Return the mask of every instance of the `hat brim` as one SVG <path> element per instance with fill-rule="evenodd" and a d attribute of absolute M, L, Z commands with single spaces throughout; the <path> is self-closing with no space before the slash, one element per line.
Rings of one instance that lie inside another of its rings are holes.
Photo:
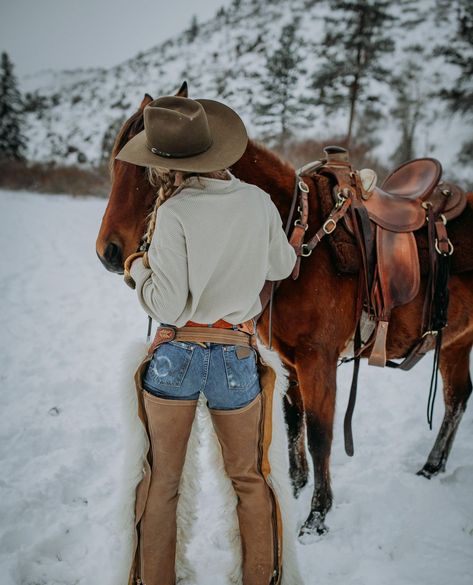
<path fill-rule="evenodd" d="M 183 171 L 192 171 L 209 172 L 223 169 L 231 165 L 241 158 L 246 148 L 248 140 L 246 129 L 241 119 L 236 112 L 222 103 L 205 99 L 194 100 L 200 103 L 206 112 L 212 141 L 210 148 L 204 152 L 197 155 L 186 157 L 165 157 L 152 153 L 146 144 L 146 136 L 144 130 L 129 140 L 114 158 L 140 166 L 151 166 Z"/>

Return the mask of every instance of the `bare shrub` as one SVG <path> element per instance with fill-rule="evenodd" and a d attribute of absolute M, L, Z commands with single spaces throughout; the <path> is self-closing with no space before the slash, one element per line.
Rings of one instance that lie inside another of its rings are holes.
<path fill-rule="evenodd" d="M 324 158 L 323 148 L 328 145 L 336 145 L 346 148 L 346 139 L 336 136 L 322 140 L 309 139 L 301 140 L 288 140 L 280 147 L 277 150 L 280 155 L 288 160 L 297 168 L 298 168 L 309 162 Z M 371 147 L 360 142 L 358 143 L 353 143 L 349 151 L 349 158 L 355 169 L 359 169 L 368 167 L 376 171 L 380 179 L 387 175 L 387 170 L 372 153 Z"/>
<path fill-rule="evenodd" d="M 25 190 L 55 194 L 88 195 L 107 197 L 110 189 L 110 182 L 108 170 L 106 165 L 97 168 L 87 169 L 69 166 L 63 166 L 35 163 L 27 163 L 14 161 L 0 163 L 0 188 L 15 190 Z"/>

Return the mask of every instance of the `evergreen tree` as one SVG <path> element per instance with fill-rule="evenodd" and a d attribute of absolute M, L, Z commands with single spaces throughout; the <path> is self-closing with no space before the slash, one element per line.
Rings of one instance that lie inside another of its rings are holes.
<path fill-rule="evenodd" d="M 450 9 L 456 13 L 456 31 L 446 44 L 440 46 L 436 49 L 435 53 L 444 57 L 447 62 L 456 66 L 459 72 L 456 82 L 441 91 L 440 96 L 446 100 L 452 112 L 463 114 L 473 114 L 473 3 L 469 0 L 456 0 L 450 3 Z"/>
<path fill-rule="evenodd" d="M 186 32 L 187 38 L 189 42 L 191 42 L 198 36 L 200 28 L 199 25 L 196 15 L 193 15 L 189 29 Z"/>
<path fill-rule="evenodd" d="M 391 110 L 393 117 L 397 120 L 401 135 L 400 141 L 393 155 L 394 162 L 398 164 L 402 163 L 415 157 L 415 152 L 414 148 L 415 140 L 415 135 L 418 124 L 423 119 L 423 107 L 427 97 L 422 93 L 420 80 L 421 72 L 417 64 L 411 60 L 407 60 L 399 75 L 393 78 L 392 88 L 397 99 L 396 105 Z M 422 47 L 418 47 L 418 54 L 422 55 Z"/>
<path fill-rule="evenodd" d="M 267 56 L 264 76 L 262 82 L 262 99 L 256 105 L 255 111 L 259 117 L 258 124 L 270 128 L 264 132 L 267 137 L 274 137 L 278 136 L 281 143 L 291 135 L 293 129 L 306 121 L 299 116 L 305 108 L 304 100 L 301 100 L 296 90 L 299 78 L 305 71 L 301 65 L 301 52 L 302 40 L 297 34 L 299 18 L 283 27 L 277 46 L 274 52 Z"/>
<path fill-rule="evenodd" d="M 126 116 L 120 116 L 109 124 L 102 138 L 101 150 L 100 163 L 105 164 L 109 161 L 116 138 L 126 119 Z"/>
<path fill-rule="evenodd" d="M 0 62 L 0 159 L 15 160 L 23 160 L 23 156 L 26 145 L 26 140 L 22 133 L 23 121 L 23 103 L 18 87 L 16 77 L 13 71 L 13 65 L 7 53 L 2 52 Z"/>
<path fill-rule="evenodd" d="M 379 100 L 378 96 L 369 89 L 372 81 L 389 82 L 389 69 L 382 65 L 382 57 L 394 50 L 391 30 L 394 18 L 388 11 L 390 0 L 331 0 L 330 5 L 330 13 L 325 19 L 325 34 L 321 44 L 322 46 L 320 70 L 314 74 L 312 87 L 318 94 L 319 102 L 329 114 L 346 107 L 349 113 L 349 119 L 347 133 L 347 144 L 351 141 L 358 108 Z"/>
<path fill-rule="evenodd" d="M 471 116 L 473 115 L 473 5 L 470 0 L 454 0 L 448 3 L 448 9 L 455 14 L 456 24 L 455 34 L 450 37 L 445 44 L 438 46 L 435 51 L 436 56 L 443 56 L 447 62 L 457 67 L 458 76 L 454 83 L 450 83 L 448 87 L 444 88 L 439 92 L 439 96 L 446 101 L 451 112 Z M 461 164 L 471 165 L 473 161 L 473 140 L 469 139 L 463 143 L 458 154 L 458 159 Z M 441 12 L 444 4 L 438 0 L 437 11 L 437 18 L 442 16 Z"/>

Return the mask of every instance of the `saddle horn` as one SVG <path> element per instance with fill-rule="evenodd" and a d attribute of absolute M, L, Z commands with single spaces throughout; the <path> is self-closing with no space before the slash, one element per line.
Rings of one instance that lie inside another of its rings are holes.
<path fill-rule="evenodd" d="M 349 154 L 348 150 L 339 146 L 333 145 L 324 147 L 324 152 L 328 161 L 337 161 L 348 162 L 349 158 Z"/>

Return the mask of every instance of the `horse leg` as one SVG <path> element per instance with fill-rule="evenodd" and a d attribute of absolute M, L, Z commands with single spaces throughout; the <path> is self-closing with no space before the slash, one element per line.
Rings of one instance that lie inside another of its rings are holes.
<path fill-rule="evenodd" d="M 300 348 L 305 350 L 305 355 L 301 353 L 296 360 L 296 368 L 304 404 L 309 452 L 313 462 L 314 470 L 314 489 L 309 516 L 301 527 L 299 538 L 302 543 L 310 543 L 315 535 L 324 534 L 328 529 L 325 523 L 326 514 L 331 508 L 333 499 L 331 487 L 329 464 L 333 434 L 333 425 L 335 409 L 336 381 L 336 357 L 331 356 L 321 349 L 315 353 L 307 348 Z"/>
<path fill-rule="evenodd" d="M 284 398 L 284 407 L 285 421 L 287 426 L 289 450 L 290 475 L 293 489 L 294 497 L 298 497 L 308 481 L 309 468 L 306 454 L 305 441 L 305 424 L 303 403 L 296 372 L 292 367 L 287 366 L 289 373 L 289 386 L 286 394 Z"/>
<path fill-rule="evenodd" d="M 417 474 L 429 479 L 440 472 L 445 471 L 446 464 L 457 430 L 466 407 L 467 402 L 472 390 L 472 383 L 469 370 L 469 358 L 472 346 L 471 341 L 467 344 L 456 344 L 442 349 L 439 363 L 443 381 L 443 387 L 445 406 L 444 418 L 434 445 L 424 466 Z"/>

